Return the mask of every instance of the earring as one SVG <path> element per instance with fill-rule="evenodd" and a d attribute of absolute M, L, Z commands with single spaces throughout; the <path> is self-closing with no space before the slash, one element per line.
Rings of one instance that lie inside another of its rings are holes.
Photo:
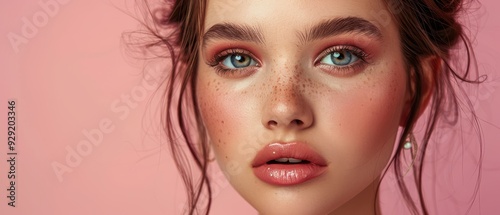
<path fill-rule="evenodd" d="M 213 157 L 212 155 L 212 157 L 208 159 L 208 163 L 210 163 L 216 160 L 214 155 Z"/>
<path fill-rule="evenodd" d="M 413 165 L 414 165 L 418 150 L 418 146 L 416 142 L 415 138 L 412 132 L 410 132 L 407 137 L 403 146 L 403 154 L 404 152 L 409 150 L 411 155 L 411 161 L 408 167 L 403 176 L 404 176 L 412 169 Z"/>
<path fill-rule="evenodd" d="M 213 149 L 212 147 L 209 147 L 209 150 L 207 158 L 208 158 L 208 163 L 211 163 L 215 161 L 216 159 L 214 154 Z"/>

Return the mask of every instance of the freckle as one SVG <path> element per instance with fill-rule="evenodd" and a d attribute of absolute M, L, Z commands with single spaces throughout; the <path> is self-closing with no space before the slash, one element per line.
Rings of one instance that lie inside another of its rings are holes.
<path fill-rule="evenodd" d="M 221 123 L 224 124 L 224 121 L 222 119 Z"/>

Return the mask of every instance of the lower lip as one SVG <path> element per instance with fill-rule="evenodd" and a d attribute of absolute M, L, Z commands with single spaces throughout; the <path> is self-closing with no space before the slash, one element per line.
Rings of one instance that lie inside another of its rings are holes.
<path fill-rule="evenodd" d="M 300 184 L 310 180 L 319 176 L 325 172 L 327 166 L 321 166 L 309 163 L 310 164 L 266 164 L 253 168 L 254 174 L 261 180 L 269 184 L 283 186 L 287 186 Z"/>

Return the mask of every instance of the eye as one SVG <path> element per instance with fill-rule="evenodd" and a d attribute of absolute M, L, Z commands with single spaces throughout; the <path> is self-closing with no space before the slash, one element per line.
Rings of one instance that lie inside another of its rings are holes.
<path fill-rule="evenodd" d="M 260 65 L 252 53 L 242 49 L 229 49 L 215 55 L 210 61 L 206 62 L 209 66 L 213 67 L 218 74 L 225 77 L 229 77 L 233 78 L 244 77 L 253 73 Z"/>
<path fill-rule="evenodd" d="M 357 47 L 349 45 L 340 45 L 331 47 L 321 52 L 314 62 L 314 65 L 326 72 L 334 76 L 341 77 L 347 77 L 356 74 L 364 69 L 369 63 L 371 56 L 361 49 Z"/>
<path fill-rule="evenodd" d="M 355 54 L 348 50 L 339 50 L 337 51 L 333 51 L 331 52 L 321 59 L 320 63 L 329 65 L 342 66 L 347 66 L 352 64 L 359 60 L 359 59 Z"/>
<path fill-rule="evenodd" d="M 235 69 L 248 67 L 257 65 L 256 61 L 251 57 L 249 55 L 243 54 L 231 54 L 227 56 L 222 60 L 221 64 L 230 69 Z"/>

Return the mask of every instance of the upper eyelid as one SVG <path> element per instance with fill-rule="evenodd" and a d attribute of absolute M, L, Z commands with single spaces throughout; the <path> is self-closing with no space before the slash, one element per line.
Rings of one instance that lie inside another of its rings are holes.
<path fill-rule="evenodd" d="M 359 54 L 366 55 L 366 53 L 361 49 L 354 46 L 348 45 L 336 45 L 338 46 L 333 46 L 326 49 L 321 52 L 320 53 L 319 55 L 325 54 L 323 55 L 329 54 L 334 51 L 343 51 L 345 50 L 353 52 L 355 54 Z"/>
<path fill-rule="evenodd" d="M 252 57 L 254 56 L 248 51 L 241 49 L 225 49 L 227 50 L 223 50 L 223 51 L 216 54 L 215 57 L 225 57 L 230 55 L 239 54 L 243 54 L 248 55 Z"/>

